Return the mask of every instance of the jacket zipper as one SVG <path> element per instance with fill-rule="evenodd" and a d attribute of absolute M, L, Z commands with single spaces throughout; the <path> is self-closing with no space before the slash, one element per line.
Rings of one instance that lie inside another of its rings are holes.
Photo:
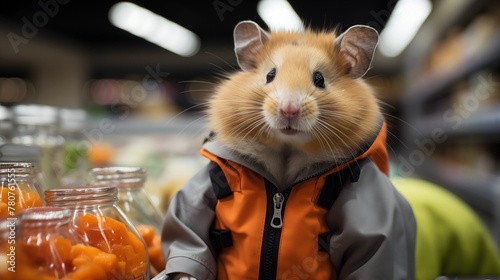
<path fill-rule="evenodd" d="M 266 216 L 261 253 L 259 275 L 259 279 L 263 280 L 276 279 L 277 275 L 278 256 L 281 234 L 283 223 L 283 215 L 286 205 L 287 200 L 292 188 L 288 188 L 281 192 L 269 181 L 265 179 L 265 184 L 267 196 L 267 203 Z"/>
<path fill-rule="evenodd" d="M 259 280 L 268 280 L 277 278 L 277 272 L 279 249 L 284 213 L 287 200 L 294 186 L 315 177 L 320 176 L 332 169 L 340 166 L 336 164 L 315 174 L 302 179 L 294 183 L 280 192 L 276 186 L 266 179 L 264 178 L 267 197 L 266 222 L 265 220 L 263 239 L 261 253 L 259 275 Z"/>
<path fill-rule="evenodd" d="M 281 228 L 283 223 L 282 214 L 282 210 L 284 202 L 284 195 L 278 192 L 274 194 L 273 198 L 273 202 L 274 206 L 273 216 L 271 220 L 270 226 L 274 228 Z"/>

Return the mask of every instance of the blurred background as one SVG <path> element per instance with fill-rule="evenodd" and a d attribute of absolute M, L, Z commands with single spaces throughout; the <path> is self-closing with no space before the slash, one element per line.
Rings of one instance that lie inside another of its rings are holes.
<path fill-rule="evenodd" d="M 435 182 L 454 192 L 475 209 L 498 238 L 499 234 L 500 192 L 500 138 L 500 2 L 491 0 L 423 0 L 309 1 L 285 0 L 131 1 L 40 0 L 36 1 L 3 1 L 0 5 L 0 92 L 2 136 L 6 142 L 25 143 L 43 146 L 66 146 L 66 155 L 47 158 L 62 180 L 56 184 L 79 183 L 83 175 L 67 175 L 65 171 L 76 169 L 75 158 L 84 156 L 87 161 L 82 168 L 111 165 L 142 166 L 148 170 L 147 188 L 153 194 L 156 204 L 164 210 L 173 192 L 205 163 L 198 151 L 209 129 L 204 126 L 203 108 L 220 76 L 238 70 L 233 51 L 232 30 L 240 20 L 254 20 L 266 29 L 292 28 L 302 21 L 314 29 L 337 28 L 342 31 L 355 24 L 368 24 L 381 32 L 381 39 L 367 81 L 376 87 L 385 112 L 390 131 L 389 143 L 393 176 L 416 176 Z"/>

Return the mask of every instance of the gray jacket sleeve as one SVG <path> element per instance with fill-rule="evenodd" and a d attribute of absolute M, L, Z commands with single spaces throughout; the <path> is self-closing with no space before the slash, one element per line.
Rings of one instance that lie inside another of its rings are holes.
<path fill-rule="evenodd" d="M 176 193 L 171 202 L 168 209 L 163 227 L 162 236 L 162 249 L 165 256 L 167 274 L 178 273 L 186 273 L 198 279 L 210 280 L 215 279 L 216 271 L 216 260 L 211 245 L 209 234 L 215 215 L 214 209 L 217 201 L 212 188 L 208 173 L 208 166 L 207 166 L 190 179 L 184 187 Z"/>
<path fill-rule="evenodd" d="M 412 209 L 408 202 L 399 194 L 385 175 L 379 171 L 374 163 L 367 159 L 360 162 L 361 174 L 357 182 L 345 184 L 333 206 L 326 220 L 334 233 L 330 241 L 330 256 L 337 271 L 339 280 L 364 279 L 374 280 L 403 279 L 414 279 L 416 224 Z"/>

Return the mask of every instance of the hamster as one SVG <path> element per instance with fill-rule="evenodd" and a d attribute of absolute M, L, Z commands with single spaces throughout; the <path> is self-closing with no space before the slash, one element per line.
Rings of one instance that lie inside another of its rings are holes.
<path fill-rule="evenodd" d="M 279 31 L 268 33 L 251 21 L 242 21 L 234 29 L 235 56 L 242 70 L 229 75 L 221 81 L 207 107 L 208 124 L 213 132 L 199 152 L 210 161 L 176 193 L 167 212 L 162 235 L 162 243 L 167 264 L 166 271 L 176 279 L 358 279 L 413 279 L 416 224 L 410 204 L 394 189 L 387 176 L 389 163 L 386 145 L 386 126 L 373 88 L 361 79 L 370 67 L 379 36 L 375 29 L 365 26 L 353 26 L 343 33 L 307 30 L 303 32 Z"/>
<path fill-rule="evenodd" d="M 280 31 L 268 33 L 251 21 L 243 21 L 236 26 L 234 32 L 236 56 L 242 71 L 230 75 L 219 84 L 212 99 L 209 101 L 208 114 L 209 125 L 216 135 L 218 142 L 236 152 L 252 158 L 265 166 L 280 184 L 279 188 L 283 188 L 293 182 L 298 172 L 322 161 L 341 161 L 351 156 L 378 132 L 377 124 L 380 117 L 380 108 L 373 88 L 360 78 L 369 70 L 373 54 L 378 41 L 378 32 L 369 26 L 353 26 L 340 36 L 334 31 L 315 32 L 309 29 L 304 32 Z"/>

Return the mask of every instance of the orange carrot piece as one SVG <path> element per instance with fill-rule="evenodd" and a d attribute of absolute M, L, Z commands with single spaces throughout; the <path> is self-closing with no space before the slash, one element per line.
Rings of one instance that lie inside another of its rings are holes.
<path fill-rule="evenodd" d="M 155 234 L 155 229 L 153 226 L 147 225 L 138 225 L 136 227 L 138 231 L 144 240 L 146 244 L 148 247 L 152 244 L 153 238 Z"/>
<path fill-rule="evenodd" d="M 103 268 L 107 273 L 111 272 L 115 270 L 117 266 L 117 259 L 116 255 L 103 252 L 98 253 L 93 259 L 94 263 L 98 265 Z"/>
<path fill-rule="evenodd" d="M 57 251 L 61 259 L 64 263 L 71 261 L 71 250 L 72 246 L 71 241 L 63 237 L 59 236 L 54 238 L 54 244 Z"/>
<path fill-rule="evenodd" d="M 148 250 L 151 265 L 158 271 L 161 271 L 165 269 L 165 265 L 166 265 L 163 254 L 161 244 L 161 237 L 160 235 L 156 235 L 153 239 L 152 246 L 149 247 Z"/>
<path fill-rule="evenodd" d="M 0 201 L 0 217 L 7 217 L 8 215 L 8 204 L 3 202 L 4 201 Z"/>
<path fill-rule="evenodd" d="M 107 280 L 108 278 L 106 273 L 104 269 L 98 265 L 90 263 L 77 268 L 72 274 L 70 278 L 72 280 L 90 280 L 88 279 L 97 280 Z"/>

